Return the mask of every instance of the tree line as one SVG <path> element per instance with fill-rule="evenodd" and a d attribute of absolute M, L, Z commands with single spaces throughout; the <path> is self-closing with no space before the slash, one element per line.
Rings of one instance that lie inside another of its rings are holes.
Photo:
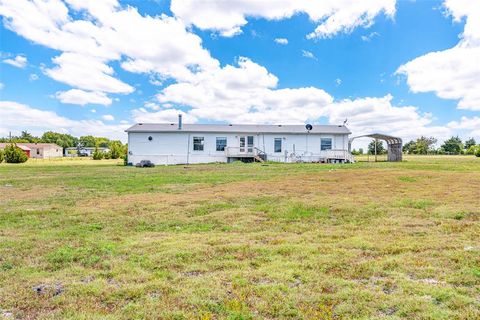
<path fill-rule="evenodd" d="M 66 148 L 77 148 L 78 152 L 83 148 L 88 147 L 96 148 L 92 157 L 97 160 L 102 158 L 111 159 L 117 159 L 125 156 L 127 152 L 127 145 L 122 143 L 120 140 L 111 140 L 105 137 L 96 137 L 91 135 L 87 135 L 79 137 L 76 137 L 69 134 L 50 131 L 44 132 L 41 137 L 34 136 L 27 131 L 22 131 L 20 135 L 16 136 L 0 138 L 0 142 L 5 143 L 12 143 L 13 145 L 19 143 L 54 143 L 63 148 L 64 154 Z M 102 152 L 97 148 L 108 148 L 109 152 Z M 1 158 L 7 160 L 7 153 L 4 151 Z M 21 157 L 12 150 L 8 149 L 11 152 L 17 157 Z"/>
<path fill-rule="evenodd" d="M 464 142 L 458 136 L 454 136 L 444 141 L 442 145 L 438 148 L 435 147 L 438 140 L 433 137 L 428 137 L 422 136 L 414 140 L 411 140 L 403 145 L 402 151 L 406 154 L 426 155 L 427 154 L 441 154 L 461 155 L 459 154 L 474 155 L 480 158 L 480 144 L 478 144 L 474 138 L 469 138 Z M 368 146 L 367 154 L 371 155 L 375 154 L 375 144 L 376 148 L 377 154 L 386 154 L 387 152 L 382 140 L 373 140 Z M 357 155 L 364 154 L 362 147 L 358 150 L 353 149 L 352 154 Z"/>

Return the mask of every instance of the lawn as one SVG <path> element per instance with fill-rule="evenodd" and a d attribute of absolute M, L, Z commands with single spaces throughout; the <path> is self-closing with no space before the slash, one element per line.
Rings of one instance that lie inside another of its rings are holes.
<path fill-rule="evenodd" d="M 347 165 L 303 164 L 220 164 L 147 168 L 123 167 L 115 161 L 39 161 L 18 165 L 0 164 L 0 318 L 13 319 L 480 319 L 480 157 L 407 157 L 403 163 L 359 163 Z"/>

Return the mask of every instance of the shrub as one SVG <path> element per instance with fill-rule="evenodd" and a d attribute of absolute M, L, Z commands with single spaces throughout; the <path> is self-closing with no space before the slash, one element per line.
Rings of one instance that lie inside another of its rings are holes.
<path fill-rule="evenodd" d="M 104 152 L 101 151 L 96 147 L 93 153 L 93 155 L 92 155 L 94 160 L 100 160 L 104 158 Z"/>
<path fill-rule="evenodd" d="M 103 154 L 103 158 L 106 159 L 114 159 L 112 158 L 112 154 L 109 150 L 108 152 L 104 152 Z"/>
<path fill-rule="evenodd" d="M 4 159 L 4 151 L 2 150 L 0 150 L 0 163 L 2 163 Z"/>
<path fill-rule="evenodd" d="M 125 166 L 129 165 L 128 164 L 128 155 L 126 154 L 122 156 L 124 163 Z"/>
<path fill-rule="evenodd" d="M 480 157 L 480 147 L 478 147 L 476 152 L 475 155 L 476 157 Z"/>
<path fill-rule="evenodd" d="M 24 151 L 12 143 L 12 144 L 9 145 L 5 147 L 4 153 L 5 161 L 8 163 L 22 163 L 27 162 L 28 158 Z"/>

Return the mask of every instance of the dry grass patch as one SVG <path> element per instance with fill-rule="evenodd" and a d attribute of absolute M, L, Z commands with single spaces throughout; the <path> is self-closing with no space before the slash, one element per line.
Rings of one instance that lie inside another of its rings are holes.
<path fill-rule="evenodd" d="M 43 197 L 18 198 L 0 203 L 0 312 L 11 312 L 14 317 L 26 319 L 388 319 L 474 319 L 480 317 L 480 248 L 477 241 L 480 230 L 478 199 L 480 187 L 480 165 L 466 158 L 457 171 L 458 159 L 442 158 L 428 162 L 423 159 L 397 164 L 359 164 L 347 166 L 301 165 L 222 165 L 156 168 L 147 170 L 103 165 L 78 166 L 74 171 L 62 164 L 58 173 L 52 172 L 52 166 L 2 167 L 5 181 L 24 189 L 27 175 L 37 171 L 46 190 L 60 185 L 59 193 Z M 70 179 L 64 180 L 62 170 L 66 172 Z"/>

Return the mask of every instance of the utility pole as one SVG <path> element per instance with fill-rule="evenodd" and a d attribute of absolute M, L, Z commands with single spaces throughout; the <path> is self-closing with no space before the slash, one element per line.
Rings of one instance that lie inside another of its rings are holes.
<path fill-rule="evenodd" d="M 376 137 L 375 139 L 375 162 L 377 162 L 377 145 L 378 141 Z"/>

